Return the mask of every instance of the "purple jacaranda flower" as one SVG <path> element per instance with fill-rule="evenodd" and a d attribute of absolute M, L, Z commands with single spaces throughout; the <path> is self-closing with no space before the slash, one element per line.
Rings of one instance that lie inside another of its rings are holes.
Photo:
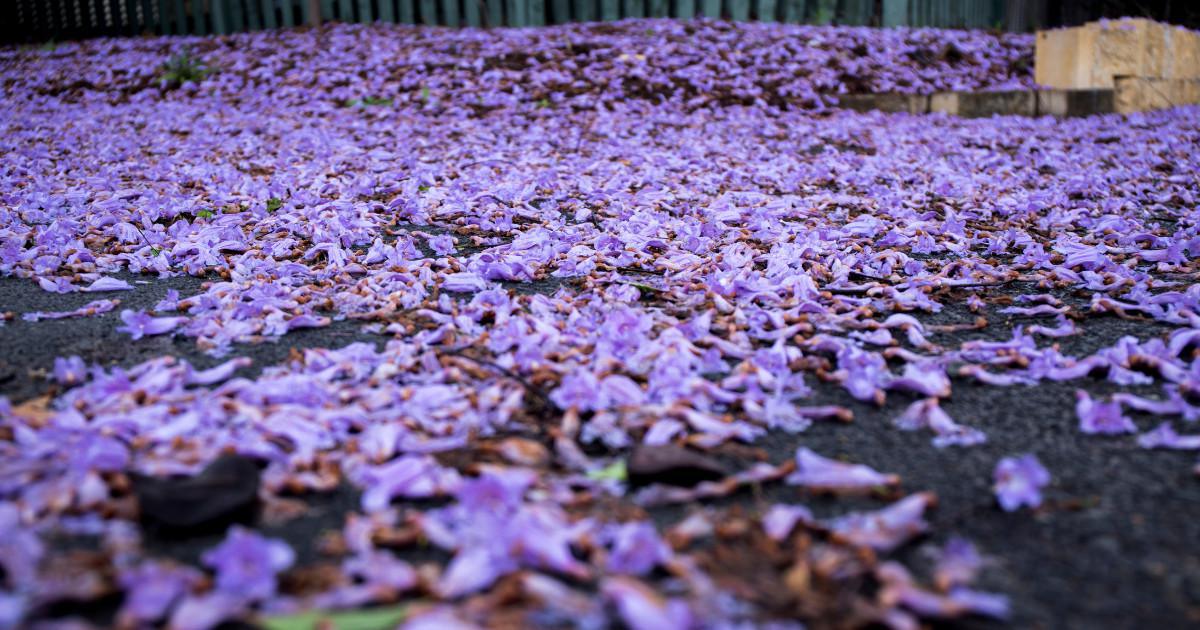
<path fill-rule="evenodd" d="M 90 302 L 79 308 L 69 311 L 47 312 L 39 311 L 22 314 L 22 320 L 31 322 L 72 318 L 88 317 L 109 312 L 120 304 L 119 300 L 102 299 Z"/>
<path fill-rule="evenodd" d="M 154 310 L 157 312 L 170 311 L 174 311 L 178 310 L 180 298 L 179 290 L 173 289 L 168 289 L 165 296 L 155 305 Z"/>
<path fill-rule="evenodd" d="M 771 506 L 761 518 L 762 527 L 769 538 L 778 541 L 784 540 L 791 534 L 797 523 L 814 524 L 815 520 L 811 511 L 806 506 L 796 505 L 777 504 Z"/>
<path fill-rule="evenodd" d="M 410 616 L 397 630 L 481 630 L 481 626 L 465 621 L 451 608 L 447 606 L 439 606 L 419 612 Z"/>
<path fill-rule="evenodd" d="M 87 373 L 87 368 L 83 360 L 79 357 L 74 355 L 66 358 L 59 357 L 55 359 L 53 371 L 54 377 L 59 384 L 67 386 L 74 385 L 81 383 L 86 379 Z"/>
<path fill-rule="evenodd" d="M 294 551 L 283 541 L 265 538 L 254 531 L 235 525 L 228 532 L 224 541 L 218 546 L 204 553 L 202 557 L 203 564 L 215 571 L 214 587 L 217 592 L 247 601 L 260 601 L 275 595 L 277 574 L 291 567 L 295 559 Z"/>
<path fill-rule="evenodd" d="M 1121 405 L 1117 402 L 1097 402 L 1087 392 L 1077 389 L 1075 410 L 1079 420 L 1079 426 L 1081 431 L 1088 434 L 1101 434 L 1105 435 L 1136 432 L 1137 428 L 1130 418 L 1126 417 L 1122 412 Z"/>
<path fill-rule="evenodd" d="M 439 235 L 428 240 L 428 245 L 438 256 L 443 256 L 456 253 L 456 243 L 454 237 L 447 235 Z"/>
<path fill-rule="evenodd" d="M 114 278 L 108 277 L 101 277 L 85 288 L 81 289 L 85 292 L 96 292 L 126 290 L 133 290 L 133 288 L 128 282 Z"/>
<path fill-rule="evenodd" d="M 425 455 L 408 455 L 396 459 L 380 466 L 370 468 L 362 473 L 359 483 L 366 487 L 361 499 L 363 510 L 367 512 L 377 512 L 387 508 L 393 498 L 397 497 L 416 498 L 429 498 L 455 492 L 459 487 L 461 480 L 456 470 L 440 466 L 433 457 Z"/>
<path fill-rule="evenodd" d="M 786 478 L 787 484 L 800 485 L 813 490 L 836 491 L 868 491 L 876 488 L 894 486 L 901 482 L 898 475 L 880 473 L 865 465 L 846 463 L 823 457 L 804 447 L 800 447 L 795 456 L 796 470 Z"/>
<path fill-rule="evenodd" d="M 828 527 L 837 537 L 852 544 L 866 546 L 885 552 L 893 550 L 917 535 L 926 531 L 928 524 L 923 518 L 924 511 L 936 503 L 936 497 L 930 492 L 921 492 L 909 496 L 885 508 L 874 512 L 852 513 L 837 518 L 828 523 Z"/>
<path fill-rule="evenodd" d="M 486 290 L 489 286 L 489 282 L 479 275 L 473 272 L 458 272 L 446 274 L 443 282 L 441 286 L 443 290 L 453 292 L 472 292 Z"/>
<path fill-rule="evenodd" d="M 943 547 L 937 552 L 934 570 L 934 581 L 940 590 L 947 591 L 955 587 L 967 585 L 973 582 L 984 561 L 973 543 L 963 538 L 955 536 L 949 539 Z"/>
<path fill-rule="evenodd" d="M 679 600 L 665 599 L 641 581 L 628 577 L 614 577 L 603 580 L 600 589 L 603 596 L 615 606 L 624 624 L 632 630 L 683 630 L 693 625 L 693 618 L 691 612 L 685 603 Z"/>
<path fill-rule="evenodd" d="M 1170 423 L 1164 422 L 1154 429 L 1139 436 L 1137 440 L 1139 445 L 1143 448 L 1152 449 L 1200 450 L 1200 435 L 1181 435 L 1176 432 Z"/>
<path fill-rule="evenodd" d="M 670 557 L 670 549 L 659 536 L 652 523 L 646 522 L 632 522 L 611 526 L 605 533 L 605 537 L 611 540 L 611 548 L 607 560 L 607 568 L 610 572 L 640 576 L 646 575 L 658 565 Z"/>
<path fill-rule="evenodd" d="M 891 390 L 907 391 L 931 397 L 942 397 L 949 396 L 951 392 L 951 385 L 943 367 L 932 362 L 928 362 L 906 364 L 902 375 L 891 379 L 886 385 L 886 389 Z"/>
<path fill-rule="evenodd" d="M 880 598 L 885 605 L 899 605 L 923 617 L 951 619 L 973 614 L 1005 619 L 1009 616 L 1010 610 L 1008 599 L 1001 595 L 979 592 L 960 587 L 952 589 L 946 594 L 932 592 L 917 585 L 907 570 L 896 562 L 885 562 L 875 571 L 882 585 Z"/>
<path fill-rule="evenodd" d="M 0 566 L 3 570 L 6 583 L 21 589 L 32 589 L 37 583 L 38 567 L 46 549 L 37 534 L 23 524 L 17 505 L 4 501 L 0 506 Z"/>
<path fill-rule="evenodd" d="M 344 560 L 342 567 L 343 573 L 372 588 L 384 588 L 392 592 L 402 592 L 412 588 L 418 583 L 417 573 L 408 563 L 396 557 L 388 551 L 373 550 Z"/>
<path fill-rule="evenodd" d="M 902 414 L 893 421 L 894 425 L 903 430 L 929 429 L 936 434 L 932 442 L 935 447 L 941 448 L 952 445 L 970 446 L 986 442 L 986 434 L 977 429 L 958 424 L 943 410 L 935 397 L 911 403 Z"/>
<path fill-rule="evenodd" d="M 125 592 L 125 597 L 118 615 L 121 622 L 132 626 L 154 623 L 164 618 L 192 587 L 200 582 L 202 578 L 200 572 L 192 568 L 174 565 L 155 561 L 146 561 L 121 573 L 120 583 Z"/>
<path fill-rule="evenodd" d="M 117 328 L 118 331 L 129 333 L 133 340 L 138 340 L 145 336 L 151 336 L 163 334 L 170 332 L 186 321 L 186 316 L 156 318 L 149 315 L 144 311 L 123 310 L 120 316 L 125 325 Z"/>
<path fill-rule="evenodd" d="M 210 630 L 225 621 L 242 615 L 248 611 L 248 603 L 246 599 L 236 594 L 218 590 L 214 590 L 202 594 L 186 596 L 174 609 L 167 624 L 171 630 Z"/>
<path fill-rule="evenodd" d="M 1050 482 L 1050 474 L 1032 453 L 1019 456 L 1002 458 L 996 465 L 993 476 L 994 480 L 993 489 L 998 501 L 1003 509 L 1010 512 L 1018 509 L 1023 505 L 1035 509 L 1042 504 L 1042 488 Z"/>

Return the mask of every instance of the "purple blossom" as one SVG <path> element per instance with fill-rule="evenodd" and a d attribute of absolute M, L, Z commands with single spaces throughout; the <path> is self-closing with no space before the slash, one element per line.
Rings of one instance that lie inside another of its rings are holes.
<path fill-rule="evenodd" d="M 1139 436 L 1137 442 L 1142 448 L 1151 449 L 1159 448 L 1164 449 L 1189 450 L 1200 450 L 1200 435 L 1179 435 L 1169 423 L 1164 422 L 1153 430 Z"/>
<path fill-rule="evenodd" d="M 294 551 L 285 543 L 278 540 L 265 538 L 250 530 L 236 525 L 230 528 L 224 541 L 218 546 L 204 553 L 201 561 L 215 572 L 214 587 L 217 593 L 248 602 L 265 600 L 276 593 L 276 575 L 291 567 L 295 559 Z"/>
<path fill-rule="evenodd" d="M 611 572 L 639 576 L 644 576 L 670 557 L 670 548 L 661 540 L 652 523 L 642 522 L 633 522 L 612 526 L 607 533 L 607 537 L 612 541 L 606 568 Z"/>
<path fill-rule="evenodd" d="M 786 478 L 787 483 L 799 485 L 815 490 L 842 491 L 869 490 L 876 488 L 894 486 L 900 482 L 899 476 L 892 474 L 884 474 L 862 464 L 850 464 L 823 457 L 802 446 L 795 455 L 796 470 Z"/>
<path fill-rule="evenodd" d="M 993 476 L 994 480 L 993 488 L 997 499 L 1003 509 L 1009 512 L 1015 511 L 1023 505 L 1032 508 L 1038 508 L 1042 502 L 1042 489 L 1049 483 L 1051 478 L 1049 473 L 1032 453 L 1019 456 L 1002 458 L 996 465 Z"/>
<path fill-rule="evenodd" d="M 74 385 L 81 383 L 85 380 L 87 372 L 86 364 L 78 355 L 65 358 L 60 357 L 55 359 L 53 373 L 55 379 L 59 384 L 67 386 Z"/>
<path fill-rule="evenodd" d="M 790 535 L 797 523 L 812 524 L 816 522 L 810 510 L 806 506 L 777 504 L 771 506 L 761 518 L 761 523 L 766 534 L 773 540 L 782 541 Z"/>
<path fill-rule="evenodd" d="M 691 612 L 683 601 L 675 600 L 665 600 L 642 582 L 626 577 L 614 577 L 602 581 L 601 591 L 605 598 L 614 604 L 623 622 L 633 630 L 683 630 L 692 626 L 693 620 Z"/>
<path fill-rule="evenodd" d="M 829 529 L 839 538 L 857 545 L 867 546 L 883 552 L 891 551 L 914 537 L 926 531 L 928 524 L 923 518 L 925 510 L 937 503 L 933 493 L 923 492 L 911 495 L 883 509 L 874 512 L 852 513 L 836 518 L 828 524 Z"/>
<path fill-rule="evenodd" d="M 134 341 L 146 336 L 161 335 L 172 331 L 188 319 L 184 317 L 168 317 L 156 318 L 149 315 L 144 311 L 123 310 L 120 316 L 125 325 L 117 328 L 118 331 L 128 333 Z"/>
<path fill-rule="evenodd" d="M 1096 402 L 1087 392 L 1077 389 L 1075 410 L 1078 417 L 1080 430 L 1088 434 L 1099 434 L 1106 435 L 1137 432 L 1137 428 L 1130 418 L 1123 415 L 1120 403 L 1116 402 Z"/>

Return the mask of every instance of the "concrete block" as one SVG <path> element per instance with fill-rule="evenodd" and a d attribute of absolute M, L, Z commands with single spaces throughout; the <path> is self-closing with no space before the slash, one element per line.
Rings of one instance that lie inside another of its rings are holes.
<path fill-rule="evenodd" d="M 1034 116 L 1037 112 L 1037 99 L 1033 91 L 1019 90 L 1013 91 L 979 92 L 947 92 L 933 94 L 930 100 L 930 111 L 939 112 L 966 117 L 985 117 L 995 115 L 1013 115 Z"/>
<path fill-rule="evenodd" d="M 1200 79 L 1173 79 L 1138 77 L 1116 77 L 1114 95 L 1114 108 L 1116 112 L 1127 113 L 1160 109 L 1189 104 L 1200 104 Z"/>
<path fill-rule="evenodd" d="M 1114 89 L 1098 89 L 1066 90 L 1050 89 L 1035 91 L 1037 115 L 1049 115 L 1059 117 L 1078 117 L 1109 113 L 1114 112 Z"/>
<path fill-rule="evenodd" d="M 1061 89 L 1113 88 L 1115 76 L 1133 76 L 1184 79 L 1200 78 L 1200 35 L 1189 30 L 1140 18 L 1125 18 L 1118 20 L 1094 22 L 1078 27 L 1037 32 L 1035 53 L 1035 80 L 1039 85 Z"/>
<path fill-rule="evenodd" d="M 893 93 L 880 93 L 876 94 L 858 94 L 838 95 L 838 106 L 857 111 L 874 111 L 918 113 L 927 113 L 929 109 L 929 95 L 924 95 Z"/>

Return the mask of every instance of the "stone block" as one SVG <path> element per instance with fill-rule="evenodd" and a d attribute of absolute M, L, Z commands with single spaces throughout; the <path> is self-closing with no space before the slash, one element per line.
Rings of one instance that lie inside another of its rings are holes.
<path fill-rule="evenodd" d="M 1037 103 L 1037 115 L 1049 115 L 1059 117 L 1078 117 L 1109 113 L 1114 112 L 1114 89 L 1093 89 L 1071 90 L 1048 89 L 1035 91 Z"/>
<path fill-rule="evenodd" d="M 1037 32 L 1035 55 L 1035 81 L 1042 86 L 1063 89 L 1113 88 L 1115 76 L 1133 76 L 1175 79 L 1200 79 L 1200 34 L 1189 30 L 1140 18 L 1124 18 L 1119 20 L 1094 22 L 1078 27 Z"/>
<path fill-rule="evenodd" d="M 918 113 L 927 113 L 929 109 L 929 95 L 891 93 L 879 93 L 877 94 L 856 94 L 838 95 L 838 105 L 842 107 L 856 111 L 874 111 Z"/>
<path fill-rule="evenodd" d="M 973 118 L 997 115 L 1013 115 L 1034 116 L 1037 112 L 1037 99 L 1033 91 L 1019 90 L 1017 91 L 971 92 L 947 92 L 933 94 L 930 100 L 930 111 Z"/>
<path fill-rule="evenodd" d="M 1138 77 L 1117 77 L 1115 81 L 1114 100 L 1114 108 L 1116 112 L 1127 113 L 1160 109 L 1189 104 L 1200 104 L 1200 79 L 1173 79 Z"/>

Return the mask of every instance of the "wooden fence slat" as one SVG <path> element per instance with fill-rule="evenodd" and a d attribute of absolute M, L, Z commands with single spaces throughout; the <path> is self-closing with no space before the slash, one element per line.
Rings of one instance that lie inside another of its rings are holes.
<path fill-rule="evenodd" d="M 170 11 L 169 0 L 157 0 L 157 14 L 158 18 L 154 24 L 156 33 L 160 35 L 167 35 L 172 33 L 174 26 L 174 22 L 173 15 Z"/>
<path fill-rule="evenodd" d="M 696 11 L 695 0 L 676 0 L 674 11 L 674 17 L 685 19 L 690 19 L 694 17 Z"/>
<path fill-rule="evenodd" d="M 648 17 L 655 17 L 659 18 L 664 17 L 668 17 L 669 13 L 670 4 L 669 0 L 647 0 L 647 13 Z"/>
<path fill-rule="evenodd" d="M 573 9 L 575 21 L 579 21 L 584 22 L 593 21 L 597 20 L 596 5 L 593 0 L 573 0 Z"/>
<path fill-rule="evenodd" d="M 563 24 L 571 21 L 570 10 L 570 0 L 551 0 L 550 7 L 550 13 L 548 16 L 548 23 L 557 24 Z"/>
<path fill-rule="evenodd" d="M 245 28 L 252 31 L 261 30 L 261 22 L 258 9 L 253 0 L 246 0 L 243 8 L 245 19 Z"/>
<path fill-rule="evenodd" d="M 375 21 L 375 18 L 372 7 L 371 0 L 358 0 L 358 12 L 357 17 L 359 22 L 368 23 Z"/>
<path fill-rule="evenodd" d="M 505 0 L 505 10 L 508 25 L 514 27 L 523 27 L 528 26 L 527 4 L 526 0 Z"/>
<path fill-rule="evenodd" d="M 715 18 L 721 17 L 722 0 L 701 0 L 701 13 L 704 17 Z"/>
<path fill-rule="evenodd" d="M 493 27 L 504 25 L 504 0 L 484 0 L 486 12 L 485 11 L 486 26 Z"/>
<path fill-rule="evenodd" d="M 750 0 L 728 0 L 730 19 L 737 21 L 744 21 L 748 20 L 750 11 Z"/>
<path fill-rule="evenodd" d="M 896 27 L 908 24 L 909 10 L 909 0 L 883 0 L 882 20 L 881 20 L 883 27 Z"/>
<path fill-rule="evenodd" d="M 401 23 L 412 24 L 416 22 L 414 0 L 398 0 L 397 21 Z"/>
<path fill-rule="evenodd" d="M 640 18 L 645 17 L 645 0 L 624 0 L 624 11 L 622 17 L 629 18 Z"/>
<path fill-rule="evenodd" d="M 395 16 L 394 4 L 393 0 L 379 0 L 378 11 L 378 17 L 380 21 L 387 23 L 393 23 L 396 21 Z"/>
<path fill-rule="evenodd" d="M 420 23 L 428 25 L 437 25 L 437 0 L 419 0 Z"/>
<path fill-rule="evenodd" d="M 530 26 L 544 26 L 546 23 L 546 7 L 545 0 L 528 0 L 528 18 Z"/>
<path fill-rule="evenodd" d="M 463 0 L 463 21 L 466 26 L 471 27 L 478 27 L 482 25 L 482 16 L 480 0 Z"/>
<path fill-rule="evenodd" d="M 275 11 L 274 0 L 259 0 L 259 8 L 261 15 L 261 27 L 267 29 L 277 29 L 278 23 Z"/>
<path fill-rule="evenodd" d="M 343 23 L 354 22 L 353 11 L 353 0 L 338 0 L 337 7 L 337 20 Z"/>
<path fill-rule="evenodd" d="M 443 24 L 450 27 L 456 27 L 460 26 L 460 18 L 458 0 L 442 0 L 442 10 Z"/>
<path fill-rule="evenodd" d="M 611 21 L 621 19 L 621 5 L 620 0 L 600 0 L 600 12 L 599 19 L 605 21 Z"/>
<path fill-rule="evenodd" d="M 218 35 L 223 35 L 229 33 L 229 24 L 225 0 L 213 0 L 210 6 L 213 32 Z"/>
<path fill-rule="evenodd" d="M 862 26 L 871 24 L 874 12 L 874 0 L 845 0 L 844 5 L 843 12 L 840 23 L 850 25 Z"/>
<path fill-rule="evenodd" d="M 284 28 L 290 28 L 296 25 L 295 18 L 295 14 L 293 0 L 281 0 L 279 19 L 280 17 L 280 26 Z"/>
<path fill-rule="evenodd" d="M 241 0 L 231 0 L 230 5 L 230 24 L 232 32 L 243 32 L 247 29 L 248 23 L 244 5 Z"/>
<path fill-rule="evenodd" d="M 336 19 L 335 4 L 334 0 L 320 0 L 320 13 L 322 22 L 328 21 L 332 21 Z"/>
<path fill-rule="evenodd" d="M 756 17 L 760 21 L 777 21 L 777 4 L 776 0 L 758 0 L 757 5 Z"/>

